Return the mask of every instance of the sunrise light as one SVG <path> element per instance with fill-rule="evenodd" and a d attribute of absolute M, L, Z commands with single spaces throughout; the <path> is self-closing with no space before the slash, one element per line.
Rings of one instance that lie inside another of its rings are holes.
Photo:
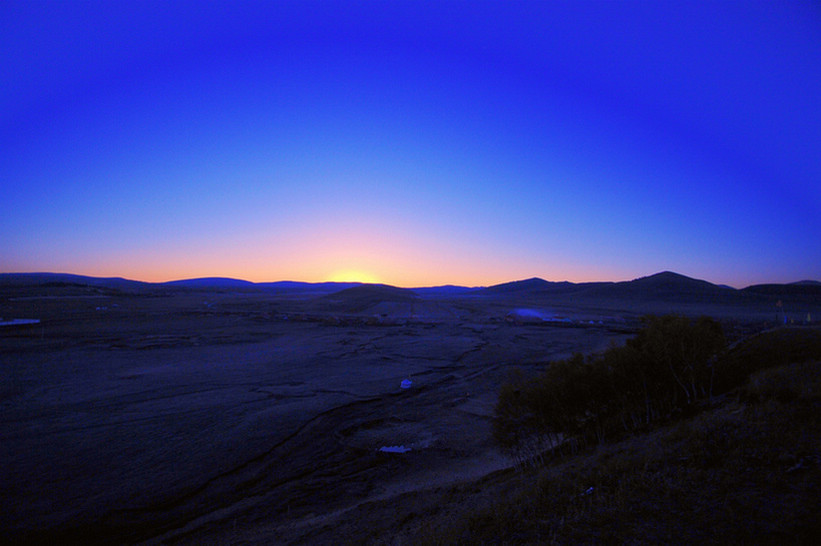
<path fill-rule="evenodd" d="M 350 282 L 373 283 L 378 283 L 381 281 L 377 276 L 363 270 L 345 269 L 346 270 L 341 270 L 334 273 L 328 278 L 328 281 L 335 282 Z"/>

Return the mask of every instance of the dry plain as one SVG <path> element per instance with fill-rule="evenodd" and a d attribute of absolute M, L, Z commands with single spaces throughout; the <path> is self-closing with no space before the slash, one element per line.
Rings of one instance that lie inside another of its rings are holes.
<path fill-rule="evenodd" d="M 407 495 L 434 491 L 448 484 L 475 481 L 513 465 L 491 442 L 490 425 L 498 387 L 512 369 L 534 370 L 549 360 L 602 349 L 627 339 L 643 312 L 704 312 L 721 317 L 732 331 L 758 328 L 774 315 L 772 302 L 765 300 L 706 303 L 702 300 L 671 302 L 652 298 L 604 299 L 562 298 L 543 293 L 429 293 L 423 296 L 384 287 L 361 287 L 333 294 L 225 288 L 159 288 L 128 290 L 55 283 L 35 286 L 5 286 L 2 293 L 2 316 L 40 319 L 40 323 L 3 329 L 0 335 L 2 366 L 0 437 L 2 464 L 2 533 L 5 541 L 100 543 L 293 543 L 329 540 L 385 539 L 408 522 Z M 362 516 L 379 513 L 378 523 Z M 403 380 L 411 380 L 411 388 L 399 388 Z"/>

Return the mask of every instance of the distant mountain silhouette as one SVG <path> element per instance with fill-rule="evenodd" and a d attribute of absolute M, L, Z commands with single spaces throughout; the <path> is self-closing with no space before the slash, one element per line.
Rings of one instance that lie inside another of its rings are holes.
<path fill-rule="evenodd" d="M 800 281 L 800 282 L 788 284 L 762 284 L 749 286 L 741 290 L 743 293 L 759 295 L 774 296 L 783 296 L 821 298 L 821 283 L 814 281 Z"/>
<path fill-rule="evenodd" d="M 527 279 L 509 282 L 491 286 L 486 288 L 484 292 L 491 293 L 501 293 L 522 292 L 539 291 L 547 288 L 553 284 L 553 283 L 537 277 Z"/>
<path fill-rule="evenodd" d="M 338 292 L 345 289 L 363 285 L 358 282 L 329 282 L 313 283 L 293 281 L 280 281 L 274 282 L 257 283 L 256 286 L 266 290 L 281 293 L 287 293 L 316 296 Z"/>
<path fill-rule="evenodd" d="M 421 296 L 430 297 L 441 296 L 439 297 L 455 296 L 479 292 L 487 289 L 480 287 L 469 287 L 453 285 L 445 285 L 441 286 L 425 287 L 410 289 L 415 293 Z"/>
<path fill-rule="evenodd" d="M 522 300 L 537 298 L 555 301 L 571 298 L 588 300 L 628 298 L 637 301 L 643 300 L 681 302 L 731 302 L 759 300 L 763 298 L 788 298 L 795 301 L 803 300 L 821 301 L 821 281 L 806 280 L 785 284 L 757 284 L 740 290 L 668 271 L 655 274 L 629 281 L 574 283 L 566 281 L 552 282 L 537 277 L 485 287 L 473 288 L 452 285 L 407 289 L 387 285 L 337 282 L 312 283 L 291 281 L 256 283 L 239 279 L 216 277 L 186 279 L 160 283 L 150 283 L 119 278 L 103 278 L 61 273 L 0 273 L 0 286 L 15 287 L 26 286 L 35 287 L 39 290 L 53 288 L 61 290 L 114 290 L 136 292 L 177 289 L 206 290 L 254 290 L 308 297 L 328 297 L 322 304 L 361 309 L 383 302 L 409 303 L 422 296 L 429 300 L 438 297 L 478 296 Z"/>
<path fill-rule="evenodd" d="M 666 299 L 677 302 L 686 301 L 716 301 L 734 297 L 737 291 L 730 287 L 716 285 L 703 280 L 695 279 L 673 272 L 665 271 L 652 275 L 622 282 L 594 282 L 580 283 L 547 281 L 540 278 L 534 278 L 491 286 L 483 290 L 484 294 L 520 298 L 550 298 L 569 297 L 590 299 L 607 299 L 662 300 Z"/>
<path fill-rule="evenodd" d="M 411 290 L 382 284 L 367 284 L 346 289 L 324 296 L 320 300 L 323 304 L 335 310 L 345 312 L 362 312 L 371 307 L 384 303 L 410 303 L 420 300 L 419 296 Z"/>
<path fill-rule="evenodd" d="M 715 301 L 734 297 L 738 291 L 730 287 L 719 286 L 703 280 L 695 279 L 673 272 L 665 271 L 656 274 L 628 281 L 612 283 L 606 283 L 593 287 L 585 292 L 585 296 L 616 298 L 635 298 L 668 299 L 672 301 Z"/>
<path fill-rule="evenodd" d="M 664 271 L 650 276 L 640 278 L 624 283 L 617 283 L 613 286 L 621 285 L 633 289 L 652 292 L 701 293 L 713 294 L 734 291 L 732 288 L 719 286 L 706 281 L 692 278 L 676 273 L 668 271 Z"/>
<path fill-rule="evenodd" d="M 55 286 L 63 285 L 82 286 L 120 290 L 136 290 L 150 287 L 151 283 L 131 280 L 119 277 L 103 278 L 61 273 L 36 272 L 38 273 L 0 273 L 0 285 L 28 286 L 42 286 L 46 285 Z"/>
<path fill-rule="evenodd" d="M 484 294 L 503 295 L 533 295 L 540 294 L 557 293 L 577 290 L 581 285 L 567 281 L 555 282 L 547 281 L 537 277 L 490 286 L 484 289 Z"/>
<path fill-rule="evenodd" d="M 409 301 L 419 298 L 411 289 L 401 288 L 389 285 L 379 284 L 365 284 L 344 289 L 329 295 L 328 298 L 341 299 L 351 299 L 376 298 L 380 300 L 403 301 Z"/>
<path fill-rule="evenodd" d="M 255 283 L 248 281 L 233 278 L 215 277 L 208 277 L 204 278 L 199 278 L 178 280 L 161 283 L 164 286 L 193 288 L 247 288 L 254 287 Z"/>

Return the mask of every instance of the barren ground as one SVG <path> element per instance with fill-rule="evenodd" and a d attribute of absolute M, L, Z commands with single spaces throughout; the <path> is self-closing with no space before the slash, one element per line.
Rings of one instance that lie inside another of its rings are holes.
<path fill-rule="evenodd" d="M 602 349 L 627 337 L 632 315 L 615 315 L 613 310 L 563 309 L 563 314 L 586 321 L 553 325 L 508 323 L 500 318 L 517 304 L 500 301 L 452 300 L 423 303 L 408 311 L 405 304 L 381 304 L 379 315 L 323 311 L 317 300 L 253 293 L 181 291 L 155 295 L 90 295 L 55 289 L 5 298 L 3 315 L 41 319 L 41 324 L 7 328 L 0 333 L 2 387 L 0 398 L 0 456 L 3 460 L 0 527 L 7 540 L 116 543 L 225 543 L 310 542 L 318 540 L 389 540 L 391 532 L 407 524 L 414 505 L 434 501 L 441 485 L 474 481 L 513 464 L 490 443 L 490 421 L 499 385 L 513 367 L 529 368 L 548 360 Z M 407 447 L 404 453 L 381 452 L 380 447 Z M 412 379 L 411 389 L 400 389 L 402 379 Z"/>

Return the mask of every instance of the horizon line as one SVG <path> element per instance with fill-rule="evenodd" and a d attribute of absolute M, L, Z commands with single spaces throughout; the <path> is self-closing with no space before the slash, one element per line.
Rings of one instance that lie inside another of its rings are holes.
<path fill-rule="evenodd" d="M 803 279 L 787 282 L 766 282 L 749 284 L 741 288 L 725 283 L 717 283 L 669 270 L 664 270 L 655 273 L 622 280 L 601 280 L 591 281 L 549 280 L 539 276 L 534 276 L 491 284 L 476 285 L 458 284 L 450 282 L 442 284 L 437 284 L 413 286 L 403 286 L 382 282 L 373 282 L 354 280 L 332 280 L 310 281 L 295 280 L 289 278 L 278 280 L 253 281 L 237 277 L 232 277 L 213 275 L 179 278 L 162 281 L 149 281 L 121 276 L 99 276 L 74 273 L 42 271 L 24 271 L 0 272 L 0 275 L 41 275 L 82 277 L 101 280 L 119 280 L 154 285 L 159 285 L 192 281 L 216 280 L 233 281 L 257 285 L 284 283 L 295 283 L 311 285 L 324 284 L 335 284 L 380 285 L 408 289 L 414 289 L 452 287 L 474 289 L 479 289 L 532 280 L 540 280 L 545 282 L 556 283 L 584 284 L 629 282 L 665 274 L 677 275 L 688 279 L 707 282 L 716 286 L 725 286 L 738 290 L 752 286 L 769 284 L 782 285 L 797 284 L 806 282 L 815 283 L 821 283 L 821 281 L 814 279 Z"/>

